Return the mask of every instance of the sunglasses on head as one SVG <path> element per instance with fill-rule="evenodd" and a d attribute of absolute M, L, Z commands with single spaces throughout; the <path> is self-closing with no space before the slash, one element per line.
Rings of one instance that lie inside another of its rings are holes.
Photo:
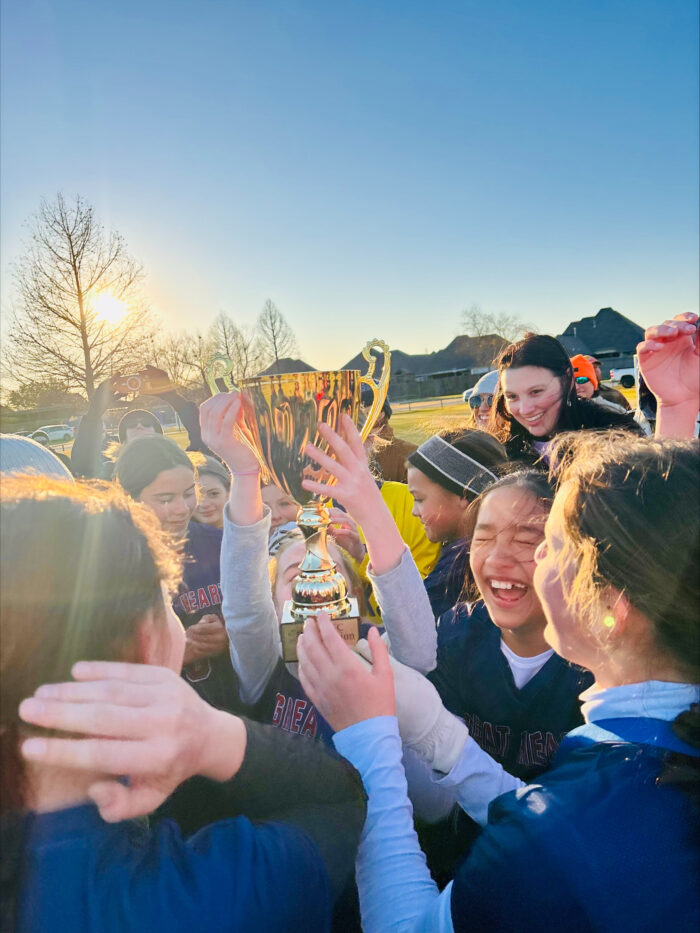
<path fill-rule="evenodd" d="M 480 408 L 484 401 L 485 401 L 489 408 L 493 403 L 494 396 L 491 394 L 487 396 L 483 396 L 478 394 L 470 396 L 469 401 L 469 405 L 472 409 L 476 409 Z"/>
<path fill-rule="evenodd" d="M 584 384 L 590 381 L 589 377 L 585 376 L 577 376 L 576 375 L 575 380 L 577 384 Z"/>

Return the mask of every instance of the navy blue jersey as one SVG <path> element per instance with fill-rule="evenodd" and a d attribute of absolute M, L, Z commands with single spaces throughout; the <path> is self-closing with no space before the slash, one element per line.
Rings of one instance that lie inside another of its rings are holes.
<path fill-rule="evenodd" d="M 433 569 L 423 581 L 428 595 L 435 619 L 437 619 L 455 605 L 461 599 L 469 564 L 469 554 L 468 545 L 465 539 L 460 540 L 444 545 L 437 563 Z"/>
<path fill-rule="evenodd" d="M 662 929 L 680 933 L 695 933 L 700 927 L 700 811 L 679 786 L 658 780 L 669 759 L 665 748 L 622 741 L 582 742 L 572 735 L 563 741 L 553 769 L 529 788 L 498 797 L 489 808 L 489 822 L 456 874 L 451 897 L 451 912 L 455 933 L 507 930 L 511 933 L 530 933 L 615 931 L 619 933 L 656 933 Z M 625 727 L 658 720 L 625 720 Z M 685 754 L 697 756 L 697 749 L 686 748 Z M 670 733 L 669 723 L 660 723 Z"/>
<path fill-rule="evenodd" d="M 297 678 L 291 674 L 284 662 L 280 659 L 269 680 L 261 697 L 254 706 L 246 710 L 246 715 L 258 722 L 272 725 L 292 734 L 316 738 L 332 748 L 333 729 L 321 715 L 311 701 Z M 360 622 L 360 637 L 365 639 L 371 626 L 377 628 L 382 634 L 384 629 L 369 623 Z"/>
<path fill-rule="evenodd" d="M 436 687 L 446 708 L 465 720 L 471 735 L 479 745 L 509 772 L 528 781 L 549 767 L 564 735 L 583 722 L 578 699 L 580 693 L 594 682 L 589 672 L 553 654 L 535 676 L 521 690 L 516 687 L 511 670 L 500 646 L 501 631 L 492 623 L 483 604 L 477 604 L 470 615 L 466 603 L 454 608 L 450 624 L 460 627 L 462 633 L 444 642 L 438 649 L 437 667 L 428 676 Z M 441 619 L 439 628 L 446 623 Z"/>
<path fill-rule="evenodd" d="M 220 585 L 220 558 L 222 531 L 214 527 L 190 521 L 188 526 L 182 582 L 173 603 L 174 610 L 186 628 L 194 624 L 206 614 L 215 614 L 223 620 L 221 607 L 222 597 Z M 239 698 L 238 679 L 232 667 L 229 651 L 219 655 L 195 661 L 183 669 L 183 676 L 207 702 L 216 707 L 231 712 L 240 712 L 243 708 Z"/>
<path fill-rule="evenodd" d="M 238 933 L 327 931 L 330 927 L 331 899 L 329 880 L 317 847 L 303 831 L 282 823 L 255 826 L 244 817 L 214 823 L 185 840 L 173 821 L 165 820 L 154 829 L 133 821 L 109 824 L 102 821 L 94 805 L 84 805 L 34 816 L 27 839 L 23 892 L 20 898 L 18 929 L 31 933 L 151 933 L 156 929 L 169 933 L 218 933 L 226 929 Z"/>

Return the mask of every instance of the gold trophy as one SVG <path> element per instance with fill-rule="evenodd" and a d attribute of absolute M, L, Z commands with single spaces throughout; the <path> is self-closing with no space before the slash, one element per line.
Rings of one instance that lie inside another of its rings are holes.
<path fill-rule="evenodd" d="M 325 423 L 337 431 L 341 414 L 348 414 L 357 426 L 361 409 L 360 388 L 363 383 L 372 389 L 373 400 L 361 429 L 362 441 L 366 440 L 380 413 L 387 395 L 390 372 L 390 350 L 383 341 L 374 339 L 361 351 L 368 364 L 368 371 L 363 375 L 357 370 L 299 373 L 261 376 L 245 379 L 237 386 L 231 381 L 232 361 L 224 355 L 213 356 L 207 367 L 207 378 L 212 394 L 217 394 L 221 382 L 229 390 L 239 390 L 243 397 L 245 415 L 254 439 L 253 446 L 239 435 L 257 456 L 264 482 L 272 481 L 302 505 L 296 517 L 305 539 L 306 552 L 292 587 L 292 598 L 285 603 L 280 629 L 284 661 L 297 661 L 296 642 L 307 618 L 321 610 L 328 612 L 338 631 L 348 644 L 353 645 L 359 640 L 359 613 L 356 599 L 348 597 L 346 582 L 328 553 L 327 535 L 330 518 L 325 502 L 302 488 L 303 478 L 331 485 L 336 481 L 303 452 L 309 441 L 332 457 L 333 453 L 318 432 L 319 423 Z M 373 377 L 377 359 L 371 351 L 376 348 L 383 353 L 382 373 L 378 381 Z"/>

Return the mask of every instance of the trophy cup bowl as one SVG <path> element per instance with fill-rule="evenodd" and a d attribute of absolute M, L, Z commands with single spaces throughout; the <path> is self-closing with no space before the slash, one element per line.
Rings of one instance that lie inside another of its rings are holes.
<path fill-rule="evenodd" d="M 362 351 L 369 370 L 363 375 L 357 370 L 310 372 L 259 376 L 242 380 L 238 388 L 230 381 L 231 361 L 222 355 L 213 357 L 207 369 L 208 381 L 213 394 L 219 391 L 217 380 L 230 389 L 237 389 L 242 393 L 245 416 L 254 439 L 252 448 L 260 464 L 263 482 L 273 482 L 300 504 L 297 522 L 305 538 L 306 552 L 292 587 L 292 598 L 285 605 L 280 627 L 284 661 L 296 661 L 296 640 L 307 618 L 321 610 L 328 612 L 341 636 L 352 645 L 359 639 L 359 614 L 356 600 L 348 597 L 345 579 L 337 570 L 327 550 L 327 533 L 331 518 L 323 500 L 303 488 L 302 480 L 309 479 L 331 485 L 335 480 L 304 452 L 310 442 L 333 458 L 333 453 L 318 431 L 319 425 L 324 422 L 337 432 L 342 414 L 348 414 L 357 426 L 361 411 L 360 390 L 363 383 L 372 388 L 373 400 L 361 429 L 361 438 L 366 440 L 380 413 L 387 395 L 390 371 L 390 351 L 383 341 L 371 340 Z M 384 353 L 380 381 L 373 379 L 377 358 L 370 352 L 375 348 Z"/>

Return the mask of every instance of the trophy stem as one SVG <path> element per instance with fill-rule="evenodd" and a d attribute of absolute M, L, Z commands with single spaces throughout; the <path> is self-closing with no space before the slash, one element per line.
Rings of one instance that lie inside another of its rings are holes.
<path fill-rule="evenodd" d="M 327 536 L 330 519 L 329 513 L 323 502 L 315 501 L 301 507 L 297 516 L 297 523 L 305 537 L 306 551 L 292 588 L 292 598 L 291 615 L 296 622 L 302 622 L 320 610 L 327 611 L 333 620 L 349 614 L 351 606 L 347 594 L 347 587 L 344 577 L 338 572 L 335 564 L 328 551 Z"/>

